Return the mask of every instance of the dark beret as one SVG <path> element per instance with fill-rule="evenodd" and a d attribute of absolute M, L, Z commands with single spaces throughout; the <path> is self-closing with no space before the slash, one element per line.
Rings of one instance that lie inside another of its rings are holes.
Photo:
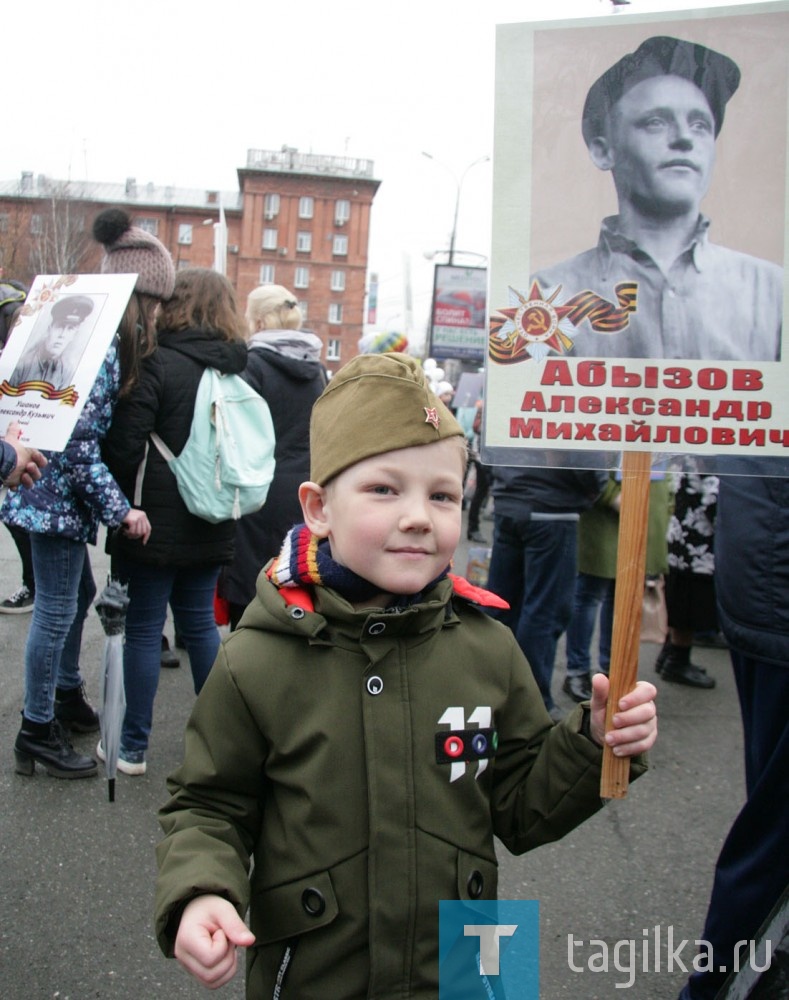
<path fill-rule="evenodd" d="M 57 320 L 66 320 L 71 317 L 73 322 L 80 322 L 92 312 L 94 307 L 93 300 L 85 296 L 77 295 L 70 295 L 62 298 L 55 302 L 51 309 L 51 316 Z"/>
<path fill-rule="evenodd" d="M 655 36 L 647 39 L 633 52 L 626 55 L 604 73 L 590 88 L 584 106 L 582 118 L 582 133 L 587 146 L 594 137 L 604 134 L 606 119 L 611 109 L 624 94 L 639 82 L 653 77 L 667 75 L 679 76 L 692 82 L 705 94 L 715 120 L 715 136 L 719 133 L 724 117 L 725 106 L 738 87 L 740 80 L 740 70 L 730 58 L 702 45 L 667 36 Z"/>

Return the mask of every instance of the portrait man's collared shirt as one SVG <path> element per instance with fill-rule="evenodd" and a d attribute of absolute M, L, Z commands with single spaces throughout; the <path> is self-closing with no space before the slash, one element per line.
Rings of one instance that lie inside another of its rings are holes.
<path fill-rule="evenodd" d="M 637 244 L 617 231 L 618 215 L 604 219 L 597 247 L 533 275 L 546 298 L 561 284 L 561 290 L 555 300 L 557 306 L 587 288 L 609 302 L 616 302 L 615 287 L 622 282 L 636 282 L 636 309 L 629 316 L 628 326 L 616 333 L 595 332 L 585 319 L 570 335 L 574 345 L 571 354 L 584 357 L 617 357 L 765 361 L 779 359 L 783 308 L 783 269 L 770 262 L 708 242 L 709 220 L 701 216 L 694 238 L 666 275 Z"/>
<path fill-rule="evenodd" d="M 60 358 L 54 359 L 44 359 L 35 355 L 26 359 L 22 357 L 15 368 L 10 380 L 12 385 L 17 385 L 27 381 L 45 381 L 49 383 L 56 389 L 64 388 L 68 384 L 67 373 L 63 362 Z"/>

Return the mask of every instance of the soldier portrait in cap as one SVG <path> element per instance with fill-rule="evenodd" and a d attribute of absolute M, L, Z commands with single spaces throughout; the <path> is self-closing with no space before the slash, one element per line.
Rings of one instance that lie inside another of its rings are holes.
<path fill-rule="evenodd" d="M 595 69 L 596 47 L 576 28 L 574 66 L 569 66 L 567 42 L 563 58 L 541 58 L 535 41 L 531 186 L 525 207 L 532 213 L 528 268 L 507 303 L 491 302 L 498 314 L 491 333 L 491 357 L 495 362 L 497 347 L 511 351 L 516 338 L 525 358 L 540 360 L 548 356 L 739 361 L 780 361 L 784 291 L 783 262 L 784 177 L 774 159 L 784 155 L 786 138 L 785 54 L 777 61 L 779 89 L 770 96 L 779 130 L 773 137 L 774 156 L 763 157 L 754 171 L 725 181 L 737 194 L 722 206 L 725 213 L 741 211 L 743 200 L 761 198 L 760 176 L 770 176 L 775 199 L 768 214 L 757 212 L 739 232 L 723 231 L 719 197 L 712 215 L 707 198 L 726 142 L 743 162 L 749 152 L 736 149 L 743 140 L 742 84 L 747 70 L 695 26 L 676 21 L 670 25 L 651 25 L 609 35 L 625 42 L 615 59 Z M 573 136 L 575 164 L 537 140 L 552 127 L 547 117 L 555 114 L 558 130 L 571 120 L 573 107 L 538 100 L 550 66 L 560 82 L 572 73 L 577 79 Z M 564 212 L 566 238 L 583 231 L 585 240 L 564 258 L 546 253 L 535 233 L 548 233 Z M 568 219 L 566 208 L 540 198 L 539 184 L 549 185 L 552 166 L 569 182 L 564 199 L 575 207 L 575 220 Z M 581 199 L 577 191 L 590 163 L 599 173 L 604 202 Z M 765 246 L 768 229 L 776 234 L 769 254 L 749 252 L 754 243 Z M 711 39 L 734 44 L 736 36 L 721 29 Z M 765 115 L 765 109 L 745 105 L 747 115 Z M 750 245 L 738 242 L 747 227 Z M 738 159 L 730 154 L 727 169 Z"/>
<path fill-rule="evenodd" d="M 79 335 L 83 332 L 85 321 L 94 313 L 94 300 L 87 295 L 63 295 L 52 304 L 48 317 L 43 315 L 31 332 L 31 342 L 20 357 L 9 379 L 10 385 L 19 386 L 29 382 L 44 382 L 58 391 L 68 387 L 73 379 L 86 339 Z M 37 329 L 41 325 L 44 329 L 39 333 Z"/>

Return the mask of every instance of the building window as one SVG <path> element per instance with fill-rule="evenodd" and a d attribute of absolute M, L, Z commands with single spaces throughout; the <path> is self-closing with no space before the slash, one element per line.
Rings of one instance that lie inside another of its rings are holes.
<path fill-rule="evenodd" d="M 350 201 L 343 199 L 335 201 L 335 224 L 342 226 L 350 219 Z"/>
<path fill-rule="evenodd" d="M 345 291 L 346 286 L 345 279 L 345 272 L 341 270 L 333 270 L 331 273 L 330 287 L 332 291 Z"/>
<path fill-rule="evenodd" d="M 182 245 L 191 245 L 192 241 L 192 231 L 193 229 L 192 224 L 184 223 L 180 223 L 178 231 L 178 243 Z"/>
<path fill-rule="evenodd" d="M 9 224 L 9 217 L 8 213 L 0 213 L 0 232 L 4 233 L 8 232 Z"/>
<path fill-rule="evenodd" d="M 272 264 L 265 264 L 260 267 L 259 282 L 261 284 L 275 284 L 275 266 Z"/>
<path fill-rule="evenodd" d="M 299 300 L 298 305 L 302 315 L 302 320 L 306 321 L 308 317 L 308 302 L 305 300 Z"/>
<path fill-rule="evenodd" d="M 342 322 L 342 303 L 331 303 L 329 306 L 328 319 L 330 323 L 338 324 Z"/>
<path fill-rule="evenodd" d="M 135 223 L 136 226 L 144 231 L 153 235 L 158 235 L 158 220 L 154 218 L 138 218 Z"/>
<path fill-rule="evenodd" d="M 30 231 L 31 235 L 37 236 L 42 234 L 43 230 L 42 216 L 36 213 L 31 215 L 30 220 Z"/>
<path fill-rule="evenodd" d="M 309 232 L 305 232 L 297 232 L 296 245 L 296 252 L 306 253 L 311 252 L 312 240 L 312 234 Z"/>
<path fill-rule="evenodd" d="M 269 193 L 264 196 L 264 215 L 267 220 L 273 219 L 278 215 L 280 208 L 280 198 L 279 194 Z"/>
<path fill-rule="evenodd" d="M 347 256 L 348 252 L 348 237 L 344 235 L 335 235 L 333 239 L 333 254 L 339 256 Z"/>
<path fill-rule="evenodd" d="M 264 228 L 262 238 L 262 249 L 267 250 L 276 250 L 277 246 L 278 230 L 273 228 Z"/>
<path fill-rule="evenodd" d="M 296 267 L 294 277 L 294 287 L 299 288 L 305 288 L 309 287 L 309 267 Z"/>
<path fill-rule="evenodd" d="M 304 219 L 312 219 L 314 212 L 314 198 L 310 196 L 304 196 L 299 199 L 299 218 Z"/>
<path fill-rule="evenodd" d="M 327 361 L 340 361 L 340 339 L 330 338 L 327 343 L 326 354 Z"/>

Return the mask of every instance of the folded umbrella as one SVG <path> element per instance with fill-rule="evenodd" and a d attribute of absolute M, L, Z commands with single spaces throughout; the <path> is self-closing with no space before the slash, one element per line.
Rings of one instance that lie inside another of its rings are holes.
<path fill-rule="evenodd" d="M 113 803 L 115 796 L 115 782 L 120 745 L 121 732 L 126 706 L 123 671 L 123 640 L 128 602 L 127 586 L 110 577 L 106 586 L 95 602 L 95 607 L 107 637 L 103 651 L 98 710 L 100 722 L 102 747 L 104 751 L 109 800 Z"/>

